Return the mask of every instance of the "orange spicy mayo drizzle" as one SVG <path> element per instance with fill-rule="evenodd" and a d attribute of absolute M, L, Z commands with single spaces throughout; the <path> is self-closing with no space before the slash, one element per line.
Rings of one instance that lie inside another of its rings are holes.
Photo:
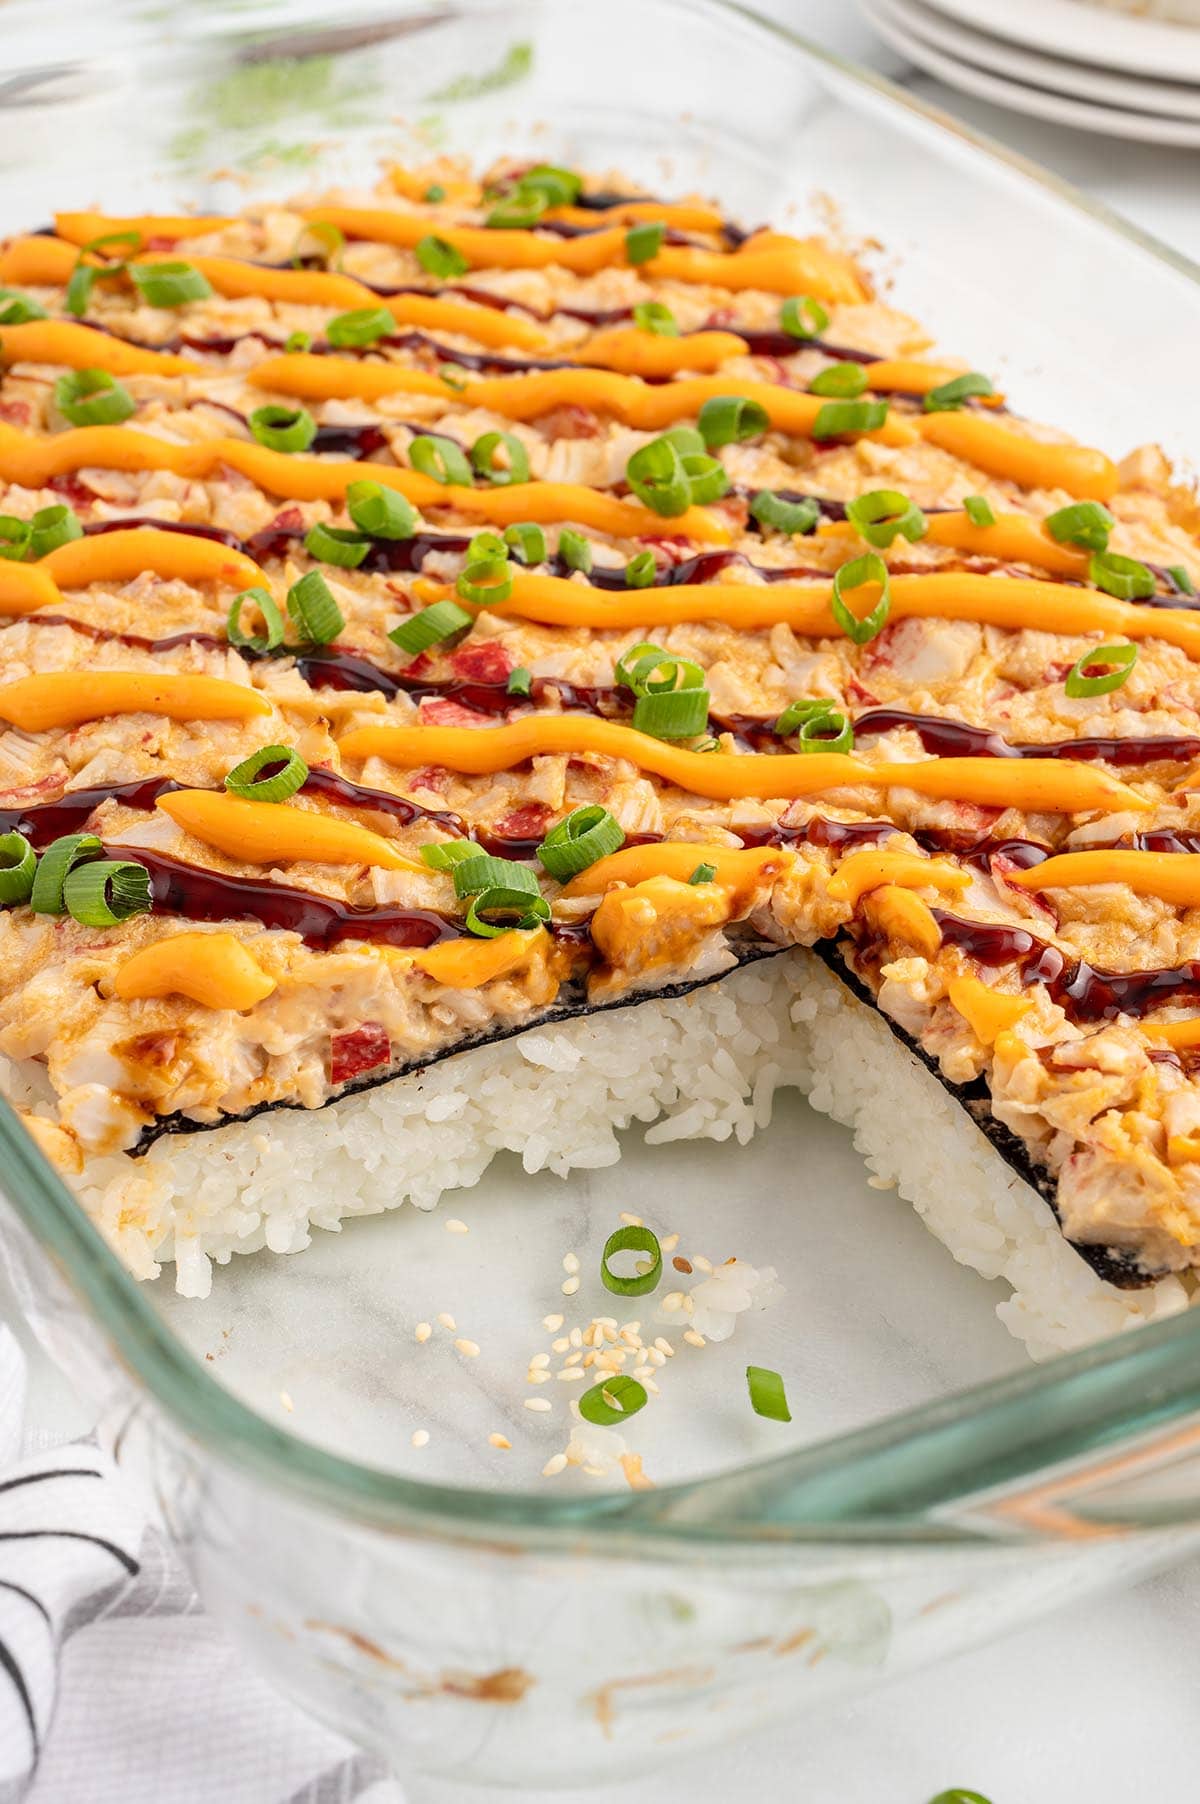
<path fill-rule="evenodd" d="M 839 637 L 843 631 L 830 610 L 832 584 L 783 582 L 771 584 L 726 583 L 682 584 L 652 590 L 598 591 L 566 579 L 519 570 L 513 574 L 512 596 L 496 610 L 549 625 L 618 630 L 713 621 L 747 632 L 783 624 L 812 637 Z M 1076 589 L 1036 579 L 978 575 L 964 571 L 892 577 L 890 618 L 935 618 L 965 620 L 1010 630 L 1041 630 L 1073 635 L 1097 633 L 1134 638 L 1158 638 L 1200 659 L 1200 609 L 1151 609 L 1113 599 L 1094 590 Z"/>
<path fill-rule="evenodd" d="M 338 742 L 344 758 L 380 757 L 403 768 L 437 764 L 470 775 L 492 775 L 539 755 L 592 753 L 626 760 L 690 792 L 720 801 L 746 797 L 796 798 L 841 788 L 907 788 L 925 796 L 1035 811 L 1068 812 L 1148 806 L 1134 790 L 1093 766 L 1050 759 L 1019 761 L 959 758 L 872 765 L 845 754 L 739 754 L 690 752 L 612 721 L 569 715 L 531 715 L 502 727 L 476 729 L 368 726 L 352 730 Z"/>
<path fill-rule="evenodd" d="M 63 589 L 81 588 L 95 582 L 127 582 L 150 570 L 162 578 L 182 580 L 191 583 L 216 582 L 242 589 L 255 586 L 270 587 L 261 568 L 248 555 L 211 540 L 141 527 L 84 537 L 64 544 L 33 564 L 24 564 L 9 560 L 0 563 L 0 615 L 15 617 L 61 602 Z"/>
<path fill-rule="evenodd" d="M 54 478 L 87 466 L 123 470 L 166 470 L 195 479 L 219 475 L 223 465 L 236 471 L 273 495 L 292 500 L 342 500 L 350 483 L 367 477 L 402 493 L 418 508 L 444 507 L 502 524 L 527 520 L 543 523 L 572 521 L 618 537 L 658 536 L 663 532 L 663 519 L 641 505 L 575 484 L 540 482 L 483 490 L 441 484 L 420 472 L 388 465 L 319 458 L 278 452 L 240 439 L 213 438 L 180 445 L 128 427 L 83 427 L 48 436 L 31 435 L 0 422 L 0 480 L 38 489 Z M 706 544 L 725 545 L 731 536 L 715 515 L 702 508 L 692 508 L 671 522 L 671 529 Z"/>

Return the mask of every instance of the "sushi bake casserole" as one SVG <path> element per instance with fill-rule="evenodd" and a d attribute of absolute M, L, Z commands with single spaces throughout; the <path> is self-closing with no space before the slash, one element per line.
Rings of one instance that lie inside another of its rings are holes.
<path fill-rule="evenodd" d="M 704 202 L 634 196 L 557 166 L 498 166 L 479 179 L 448 159 L 353 191 L 222 217 L 66 216 L 0 251 L 0 1048 L 4 1092 L 133 1272 L 174 1260 L 181 1289 L 202 1295 L 214 1257 L 303 1246 L 311 1229 L 473 1182 L 500 1147 L 559 1172 L 616 1158 L 615 1128 L 657 1120 L 650 1137 L 748 1138 L 785 1082 L 855 1126 L 877 1172 L 897 1180 L 958 1257 L 1013 1287 L 1004 1317 L 1039 1352 L 1186 1305 L 1200 1240 L 1200 600 L 1195 506 L 1152 447 L 1111 459 L 1027 418 L 986 373 L 931 358 L 919 326 L 878 298 L 854 258 L 818 240 L 741 227 Z"/>

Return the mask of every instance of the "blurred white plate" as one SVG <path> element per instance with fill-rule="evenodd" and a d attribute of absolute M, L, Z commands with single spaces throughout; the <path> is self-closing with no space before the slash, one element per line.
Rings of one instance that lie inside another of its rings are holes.
<path fill-rule="evenodd" d="M 1200 82 L 1200 29 L 1119 13 L 1078 0 L 937 0 L 938 9 L 966 24 L 1017 43 L 1086 63 L 1159 77 L 1176 82 Z"/>
<path fill-rule="evenodd" d="M 918 37 L 897 0 L 863 0 L 863 9 L 886 40 L 905 57 L 952 86 L 983 99 L 1063 125 L 1115 137 L 1179 148 L 1200 148 L 1200 118 L 1187 119 L 1099 104 L 997 75 Z"/>
<path fill-rule="evenodd" d="M 1122 74 L 1025 49 L 989 33 L 977 32 L 946 17 L 935 0 L 868 0 L 875 11 L 891 15 L 897 26 L 908 29 L 926 45 L 991 73 L 1096 104 L 1169 117 L 1200 120 L 1200 86 Z"/>

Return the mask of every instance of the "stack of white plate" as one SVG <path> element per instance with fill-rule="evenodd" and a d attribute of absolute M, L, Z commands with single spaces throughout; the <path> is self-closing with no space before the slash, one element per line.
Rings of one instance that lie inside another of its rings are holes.
<path fill-rule="evenodd" d="M 1200 6 L 1195 10 L 1196 24 L 1169 22 L 1163 12 L 1185 21 L 1197 0 L 1140 1 L 1138 11 L 1114 7 L 1114 0 L 862 0 L 863 9 L 883 36 L 909 60 L 956 87 L 985 99 L 1068 126 L 1180 148 L 1200 147 Z"/>

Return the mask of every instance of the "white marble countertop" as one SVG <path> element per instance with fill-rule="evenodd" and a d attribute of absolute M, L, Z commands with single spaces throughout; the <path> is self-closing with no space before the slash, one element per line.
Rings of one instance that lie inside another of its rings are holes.
<path fill-rule="evenodd" d="M 1195 1622 L 1200 1611 L 1199 1563 L 1116 1596 L 1106 1597 L 822 1716 L 804 1716 L 790 1729 L 617 1790 L 585 1794 L 596 1804 L 686 1804 L 754 1797 L 767 1804 L 924 1804 L 953 1784 L 980 1791 L 997 1804 L 1108 1804 L 1143 1796 L 1149 1779 L 1157 1796 L 1187 1798 L 1197 1788 L 1191 1730 L 1200 1696 Z M 1064 176 L 1161 238 L 1200 258 L 1200 157 L 1072 132 L 960 95 L 905 63 L 874 34 L 850 0 L 751 0 L 801 34 L 889 76 L 920 96 Z M 70 1429 L 70 1402 L 42 1376 L 36 1412 L 61 1432 Z M 458 1804 L 454 1787 L 420 1792 L 420 1804 Z"/>

